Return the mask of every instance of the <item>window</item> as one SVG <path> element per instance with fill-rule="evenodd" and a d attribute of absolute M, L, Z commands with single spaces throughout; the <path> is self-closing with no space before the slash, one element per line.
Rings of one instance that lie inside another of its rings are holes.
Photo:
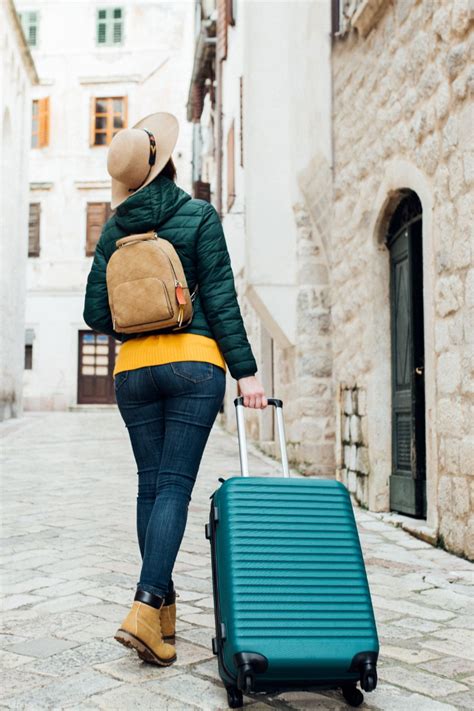
<path fill-rule="evenodd" d="M 39 257 L 40 253 L 40 214 L 41 208 L 40 203 L 30 203 L 29 208 L 29 233 L 28 256 L 31 257 Z"/>
<path fill-rule="evenodd" d="M 122 8 L 115 8 L 101 8 L 97 10 L 97 44 L 103 46 L 121 45 L 123 38 L 123 12 Z"/>
<path fill-rule="evenodd" d="M 333 38 L 339 34 L 341 30 L 341 18 L 343 7 L 343 3 L 339 0 L 332 0 L 331 5 L 331 34 Z"/>
<path fill-rule="evenodd" d="M 194 198 L 206 200 L 207 202 L 211 202 L 211 187 L 209 182 L 206 182 L 199 180 L 193 182 L 193 194 Z"/>
<path fill-rule="evenodd" d="M 235 138 L 234 135 L 234 122 L 233 120 L 231 126 L 228 132 L 227 141 L 227 210 L 230 211 L 235 199 L 235 178 L 234 149 Z"/>
<path fill-rule="evenodd" d="M 25 12 L 19 13 L 19 16 L 23 30 L 26 42 L 31 47 L 38 47 L 38 12 L 34 11 L 29 12 Z"/>
<path fill-rule="evenodd" d="M 91 145 L 96 146 L 104 145 L 109 145 L 114 135 L 127 124 L 127 102 L 126 97 L 115 97 L 111 98 L 93 98 L 92 102 L 91 129 Z"/>
<path fill-rule="evenodd" d="M 26 329 L 25 334 L 25 361 L 24 368 L 29 370 L 33 368 L 33 351 L 34 329 Z"/>
<path fill-rule="evenodd" d="M 101 233 L 103 227 L 111 215 L 112 211 L 109 202 L 98 202 L 96 203 L 87 203 L 87 223 L 86 246 L 86 256 L 93 256 L 95 252 L 95 248 Z"/>
<path fill-rule="evenodd" d="M 49 144 L 49 97 L 32 100 L 32 123 L 31 146 L 33 148 L 43 148 Z"/>

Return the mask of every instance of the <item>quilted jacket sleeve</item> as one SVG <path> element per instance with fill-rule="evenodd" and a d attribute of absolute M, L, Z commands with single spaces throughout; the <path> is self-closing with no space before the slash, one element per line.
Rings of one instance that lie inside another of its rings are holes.
<path fill-rule="evenodd" d="M 232 377 L 237 380 L 243 377 L 254 375 L 257 371 L 257 365 L 249 343 L 238 303 L 230 257 L 219 215 L 211 203 L 205 206 L 197 240 L 197 278 L 201 302 L 211 330 L 222 352 Z"/>
<path fill-rule="evenodd" d="M 97 243 L 93 261 L 87 282 L 84 305 L 83 316 L 85 322 L 90 328 L 100 333 L 112 336 L 117 340 L 122 341 L 122 335 L 113 330 L 112 322 L 112 318 L 109 305 L 106 278 L 106 273 L 107 261 L 104 253 L 101 238 Z"/>

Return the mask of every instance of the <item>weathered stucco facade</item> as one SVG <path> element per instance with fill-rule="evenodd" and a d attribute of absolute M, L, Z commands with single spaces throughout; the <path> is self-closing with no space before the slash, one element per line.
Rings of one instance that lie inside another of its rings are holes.
<path fill-rule="evenodd" d="M 199 147 L 202 159 L 194 158 L 201 169 L 194 178 L 210 184 L 211 200 L 221 207 L 221 215 L 234 270 L 243 317 L 258 364 L 258 375 L 268 395 L 283 398 L 289 458 L 309 474 L 334 475 L 335 412 L 332 373 L 329 310 L 329 277 L 327 245 L 331 203 L 330 192 L 320 201 L 321 190 L 331 186 L 331 129 L 330 16 L 328 3 L 295 2 L 264 3 L 252 0 L 235 3 L 229 15 L 229 3 L 202 1 L 197 20 L 195 61 L 188 113 L 201 129 L 195 131 L 195 150 L 200 133 L 215 129 L 215 170 L 210 166 L 207 143 Z M 279 449 L 272 409 L 246 412 L 250 436 L 266 451 L 276 455 Z M 230 431 L 236 428 L 233 400 L 237 394 L 236 383 L 229 376 L 223 419 Z M 201 47 L 215 46 L 212 62 Z M 212 112 L 208 107 L 212 95 Z"/>
<path fill-rule="evenodd" d="M 94 145 L 91 140 L 92 108 L 97 97 L 123 97 L 126 102 L 124 125 L 131 126 L 152 112 L 166 110 L 176 114 L 180 123 L 180 133 L 173 157 L 177 168 L 179 185 L 190 191 L 190 127 L 186 122 L 183 108 L 186 88 L 185 78 L 192 58 L 192 3 L 156 3 L 149 0 L 126 0 L 119 5 L 123 14 L 123 42 L 117 46 L 98 46 L 96 38 L 97 8 L 82 0 L 71 3 L 17 0 L 17 9 L 38 11 L 38 43 L 32 50 L 40 79 L 32 94 L 33 99 L 50 99 L 49 142 L 43 147 L 30 149 L 30 202 L 40 205 L 39 256 L 30 257 L 27 264 L 26 327 L 34 333 L 32 367 L 23 373 L 23 394 L 25 410 L 65 410 L 78 405 L 81 368 L 79 362 L 80 334 L 89 329 L 83 320 L 85 286 L 93 257 L 87 253 L 88 205 L 110 203 L 110 177 L 106 168 L 108 145 Z M 113 362 L 109 359 L 107 376 L 96 376 L 93 389 L 100 393 L 104 387 L 99 381 L 106 377 L 112 385 Z M 23 210 L 27 236 L 28 207 L 25 203 Z M 72 25 L 76 29 L 72 35 L 61 30 Z M 24 350 L 24 333 L 20 336 Z"/>
<path fill-rule="evenodd" d="M 445 2 L 399 0 L 395 2 L 346 3 L 343 25 L 333 44 L 334 209 L 331 236 L 331 307 L 334 380 L 338 393 L 338 475 L 362 503 L 374 510 L 390 510 L 389 481 L 392 469 L 392 376 L 390 282 L 390 256 L 385 242 L 389 221 L 401 199 L 402 191 L 412 190 L 422 203 L 422 219 L 425 411 L 427 524 L 441 544 L 457 553 L 474 557 L 474 441 L 472 428 L 474 276 L 472 266 L 474 203 L 473 103 L 474 75 L 472 60 L 473 34 L 468 0 Z"/>
<path fill-rule="evenodd" d="M 35 66 L 25 39 L 12 0 L 4 0 L 0 6 L 0 240 L 0 297 L 2 328 L 0 334 L 0 420 L 21 416 L 23 408 L 23 382 L 25 323 L 26 278 L 28 233 L 28 181 L 31 114 L 29 99 L 32 86 L 38 82 Z"/>

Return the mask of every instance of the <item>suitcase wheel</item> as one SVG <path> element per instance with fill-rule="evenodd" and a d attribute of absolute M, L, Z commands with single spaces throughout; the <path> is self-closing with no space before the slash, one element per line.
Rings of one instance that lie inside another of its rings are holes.
<path fill-rule="evenodd" d="M 250 668 L 245 669 L 240 668 L 238 673 L 237 684 L 238 688 L 242 690 L 243 692 L 248 693 L 252 692 L 254 678 Z"/>
<path fill-rule="evenodd" d="M 361 676 L 361 686 L 364 691 L 369 692 L 373 691 L 377 685 L 377 672 L 375 666 L 370 665 L 362 671 Z"/>
<path fill-rule="evenodd" d="M 348 685 L 342 687 L 342 691 L 344 698 L 351 707 L 357 707 L 361 705 L 364 699 L 363 695 L 356 685 Z"/>
<path fill-rule="evenodd" d="M 229 708 L 239 708 L 243 706 L 243 695 L 241 691 L 237 687 L 233 686 L 226 686 L 228 703 Z"/>

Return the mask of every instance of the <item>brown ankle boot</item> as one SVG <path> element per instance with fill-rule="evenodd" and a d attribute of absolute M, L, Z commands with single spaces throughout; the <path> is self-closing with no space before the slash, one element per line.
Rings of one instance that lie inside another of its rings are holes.
<path fill-rule="evenodd" d="M 148 662 L 167 667 L 177 659 L 175 647 L 165 642 L 163 638 L 160 619 L 164 598 L 142 590 L 137 590 L 131 610 L 114 636 L 117 641 L 126 646 L 135 649 L 141 658 Z"/>
<path fill-rule="evenodd" d="M 172 645 L 175 645 L 176 615 L 176 597 L 180 597 L 173 588 L 173 591 L 167 593 L 164 599 L 164 603 L 160 610 L 160 619 L 161 629 L 164 641 Z M 138 656 L 145 661 L 147 661 L 147 657 L 138 651 Z"/>
<path fill-rule="evenodd" d="M 173 645 L 175 644 L 176 618 L 176 597 L 179 596 L 174 589 L 172 591 L 167 593 L 165 597 L 164 603 L 160 611 L 160 619 L 163 639 Z"/>

